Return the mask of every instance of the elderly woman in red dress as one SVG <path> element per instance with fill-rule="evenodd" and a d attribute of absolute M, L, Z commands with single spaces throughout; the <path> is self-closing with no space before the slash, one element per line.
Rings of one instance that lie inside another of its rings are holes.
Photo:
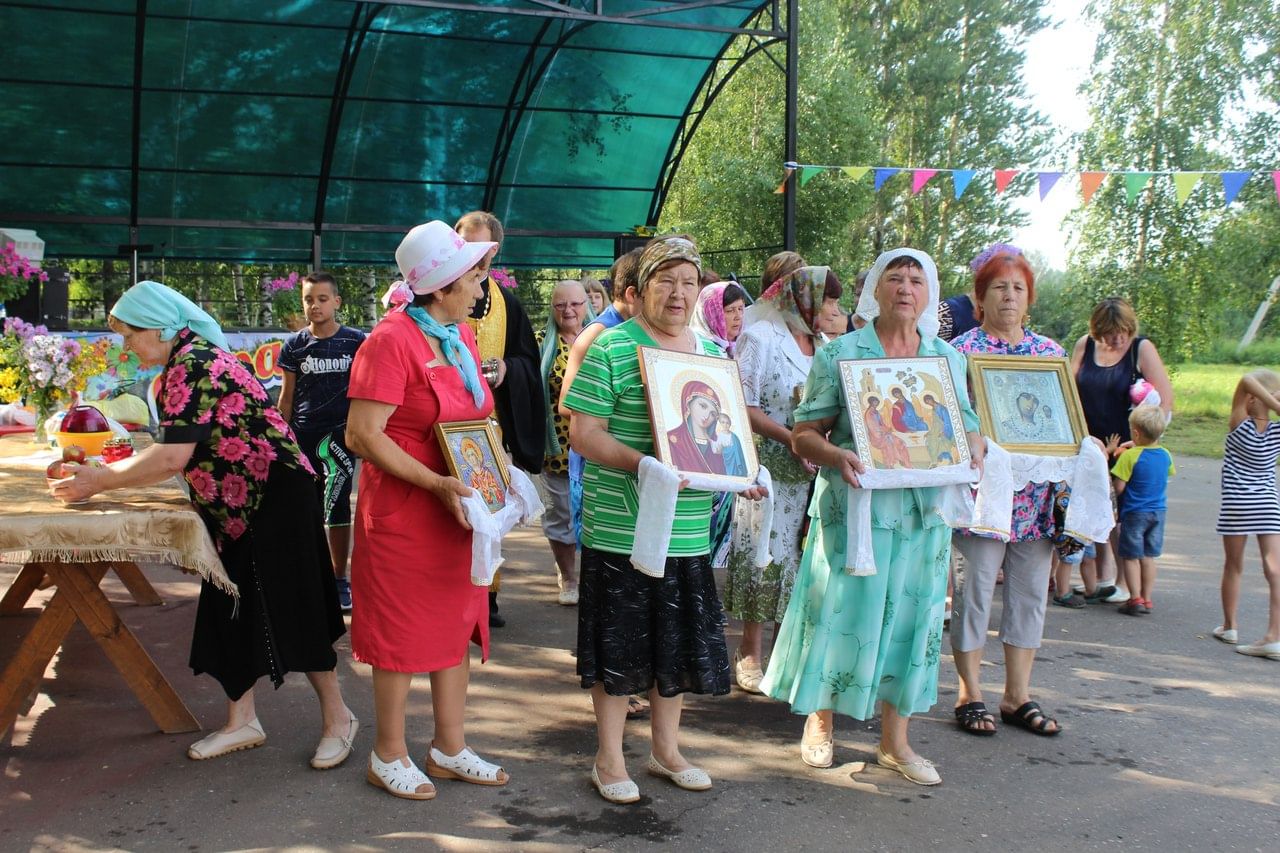
<path fill-rule="evenodd" d="M 433 430 L 435 423 L 483 419 L 493 410 L 493 397 L 479 371 L 479 359 L 473 334 L 464 322 L 481 294 L 479 265 L 493 242 L 466 242 L 445 223 L 434 221 L 411 229 L 397 250 L 396 259 L 404 278 L 387 293 L 392 309 L 374 329 L 354 360 L 348 394 L 351 401 L 346 437 L 349 447 L 366 461 L 359 490 L 352 569 L 353 612 L 352 645 L 354 658 L 372 665 L 377 732 L 366 775 L 368 782 L 404 799 L 430 799 L 437 793 L 429 778 L 410 760 L 405 733 L 406 706 L 413 673 L 430 673 L 435 732 L 425 762 L 430 775 L 486 785 L 504 785 L 509 778 L 501 768 L 480 758 L 465 745 L 464 722 L 469 670 L 469 643 L 476 642 L 488 657 L 488 590 L 471 582 L 471 533 L 459 501 L 472 490 L 450 475 Z"/>

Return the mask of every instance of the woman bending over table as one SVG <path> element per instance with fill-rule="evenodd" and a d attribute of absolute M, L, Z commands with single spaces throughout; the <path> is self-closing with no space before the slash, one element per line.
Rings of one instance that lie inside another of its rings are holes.
<path fill-rule="evenodd" d="M 109 323 L 144 366 L 163 366 L 158 404 L 159 428 L 155 444 L 133 457 L 104 468 L 78 468 L 74 477 L 54 483 L 52 493 L 62 501 L 79 501 L 106 490 L 156 484 L 180 473 L 185 477 L 194 506 L 208 527 L 228 575 L 240 591 L 237 599 L 204 580 L 198 603 L 190 661 L 195 674 L 208 673 L 220 682 L 229 700 L 226 726 L 189 747 L 187 756 L 199 761 L 264 744 L 266 735 L 256 716 L 254 682 L 267 675 L 278 689 L 289 671 L 304 671 L 320 699 L 323 732 L 310 765 L 319 770 L 334 767 L 346 760 L 359 725 L 340 693 L 333 642 L 344 633 L 313 471 L 280 413 L 270 405 L 266 390 L 239 359 L 231 354 L 217 321 L 185 297 L 162 284 L 143 280 L 129 289 L 111 309 Z"/>

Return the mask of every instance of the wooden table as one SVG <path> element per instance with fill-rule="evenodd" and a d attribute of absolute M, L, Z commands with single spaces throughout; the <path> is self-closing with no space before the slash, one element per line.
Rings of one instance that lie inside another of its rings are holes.
<path fill-rule="evenodd" d="M 27 436 L 0 437 L 0 492 L 6 496 L 0 508 L 0 554 L 17 555 L 24 565 L 0 602 L 0 617 L 19 614 L 38 588 L 57 588 L 0 677 L 0 734 L 8 730 L 40 684 L 49 663 L 73 625 L 79 620 L 96 640 L 162 731 L 169 733 L 196 731 L 202 728 L 99 587 L 103 578 L 113 570 L 139 605 L 156 606 L 164 602 L 140 570 L 135 560 L 149 558 L 170 562 L 233 591 L 204 526 L 176 478 L 158 486 L 112 492 L 79 505 L 63 505 L 49 494 L 38 447 Z"/>

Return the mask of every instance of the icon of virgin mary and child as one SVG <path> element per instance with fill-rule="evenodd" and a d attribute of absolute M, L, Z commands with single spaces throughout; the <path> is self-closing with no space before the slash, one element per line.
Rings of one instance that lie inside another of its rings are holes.
<path fill-rule="evenodd" d="M 672 464 L 680 471 L 735 476 L 747 476 L 747 466 L 740 438 L 733 432 L 731 417 L 723 412 L 720 397 L 710 385 L 699 380 L 685 382 L 680 394 L 680 410 L 683 416 L 681 423 L 666 433 Z"/>

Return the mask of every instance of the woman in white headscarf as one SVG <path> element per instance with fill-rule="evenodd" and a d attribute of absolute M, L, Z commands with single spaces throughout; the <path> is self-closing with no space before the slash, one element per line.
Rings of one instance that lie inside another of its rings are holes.
<path fill-rule="evenodd" d="M 876 489 L 871 496 L 872 547 L 878 572 L 859 577 L 845 572 L 849 485 L 858 489 L 865 464 L 856 455 L 837 363 L 846 359 L 945 357 L 948 362 L 976 467 L 986 455 L 976 416 L 967 398 L 965 358 L 937 337 L 938 282 L 935 265 L 927 254 L 906 248 L 882 253 L 871 270 L 858 307 L 868 324 L 817 351 L 800 404 L 794 414 L 793 445 L 801 457 L 820 467 L 810 511 L 812 522 L 795 584 L 762 688 L 769 696 L 789 702 L 794 713 L 808 714 L 801 750 L 802 759 L 814 767 L 833 763 L 833 712 L 864 720 L 874 716 L 879 702 L 883 715 L 877 762 L 918 784 L 933 785 L 942 781 L 931 763 L 915 752 L 908 741 L 909 716 L 930 709 L 936 700 L 951 533 L 939 512 L 939 488 Z"/>

